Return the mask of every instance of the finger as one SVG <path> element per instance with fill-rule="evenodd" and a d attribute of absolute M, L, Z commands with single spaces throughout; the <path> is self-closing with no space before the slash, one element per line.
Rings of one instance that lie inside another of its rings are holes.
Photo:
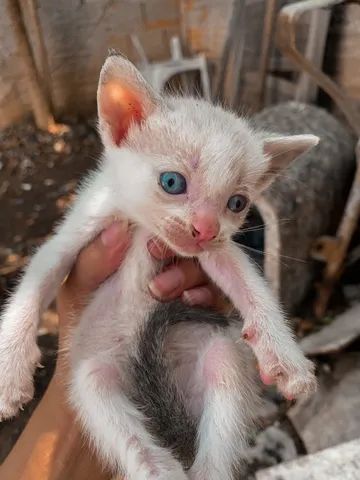
<path fill-rule="evenodd" d="M 159 240 L 154 241 L 153 239 L 149 241 L 147 246 L 150 253 L 153 257 L 159 260 L 171 258 L 175 256 L 175 253 L 168 247 L 162 242 Z"/>
<path fill-rule="evenodd" d="M 199 306 L 207 308 L 210 307 L 217 311 L 219 313 L 223 315 L 227 316 L 233 313 L 234 309 L 231 303 L 228 299 L 217 287 L 212 284 L 208 284 L 188 290 L 185 290 L 182 295 L 181 298 L 184 303 L 190 306 Z"/>
<path fill-rule="evenodd" d="M 115 222 L 105 230 L 87 247 L 82 250 L 66 282 L 67 289 L 79 294 L 83 296 L 91 293 L 108 277 L 117 270 L 126 253 L 129 243 L 128 222 Z"/>
<path fill-rule="evenodd" d="M 171 300 L 180 297 L 184 291 L 206 284 L 208 280 L 205 274 L 197 262 L 192 259 L 186 259 L 181 261 L 176 265 L 172 265 L 166 270 L 157 275 L 149 284 L 149 289 L 153 296 L 158 299 L 164 301 Z"/>
<path fill-rule="evenodd" d="M 189 290 L 185 290 L 182 294 L 181 298 L 184 303 L 190 306 L 195 306 L 210 307 L 215 304 L 215 295 L 213 290 L 208 286 L 204 286 L 200 287 L 197 287 Z"/>

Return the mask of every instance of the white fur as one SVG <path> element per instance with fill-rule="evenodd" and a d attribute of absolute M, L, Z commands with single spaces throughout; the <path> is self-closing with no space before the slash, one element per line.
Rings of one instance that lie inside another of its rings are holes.
<path fill-rule="evenodd" d="M 126 396 L 128 381 L 126 363 L 134 343 L 134 335 L 156 302 L 148 292 L 148 284 L 160 266 L 150 256 L 145 245 L 151 236 L 159 237 L 183 256 L 196 256 L 187 247 L 176 245 L 179 238 L 190 239 L 191 217 L 198 208 L 210 205 L 219 217 L 220 233 L 206 251 L 198 255 L 203 268 L 231 299 L 245 319 L 245 331 L 253 329 L 257 334 L 249 341 L 264 372 L 278 375 L 278 385 L 287 395 L 296 395 L 315 387 L 311 364 L 304 358 L 283 318 L 281 311 L 266 285 L 239 247 L 232 245 L 230 235 L 244 222 L 245 214 L 234 214 L 226 208 L 228 198 L 235 193 L 244 193 L 252 200 L 259 192 L 272 159 L 263 153 L 263 136 L 252 131 L 245 122 L 230 113 L 199 100 L 174 98 L 161 101 L 150 92 L 128 61 L 110 56 L 104 67 L 99 88 L 100 125 L 105 151 L 100 167 L 84 184 L 74 206 L 52 239 L 43 245 L 32 259 L 20 284 L 4 311 L 0 326 L 0 369 L 2 376 L 0 395 L 0 419 L 13 416 L 33 394 L 32 377 L 40 356 L 36 336 L 39 315 L 53 299 L 81 248 L 116 217 L 134 224 L 133 242 L 120 269 L 98 289 L 93 299 L 83 312 L 73 336 L 70 356 L 72 368 L 70 399 L 90 439 L 107 464 L 117 470 L 124 470 L 128 479 L 231 479 L 233 466 L 241 455 L 247 430 L 252 420 L 256 394 L 254 384 L 248 373 L 246 350 L 238 326 L 228 331 L 228 337 L 209 326 L 174 329 L 168 345 L 169 358 L 178 360 L 173 370 L 191 410 L 200 420 L 197 457 L 187 476 L 169 451 L 159 447 L 144 427 L 143 417 Z M 136 92 L 146 97 L 147 119 L 141 125 L 131 124 L 123 145 L 115 146 L 107 120 L 101 116 L 102 88 L 110 75 L 120 79 L 125 71 L 126 83 L 136 82 Z M 159 173 L 166 170 L 182 172 L 190 182 L 187 196 L 170 196 L 158 186 Z M 292 144 L 297 154 L 316 144 L 316 138 L 300 136 L 284 142 L 287 156 Z M 214 362 L 217 382 L 209 381 L 205 362 Z"/>

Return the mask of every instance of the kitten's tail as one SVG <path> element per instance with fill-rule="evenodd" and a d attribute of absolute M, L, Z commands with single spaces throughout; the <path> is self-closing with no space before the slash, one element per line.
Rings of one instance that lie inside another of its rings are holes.
<path fill-rule="evenodd" d="M 156 439 L 160 439 L 162 446 L 171 449 L 175 457 L 186 467 L 190 467 L 194 458 L 196 435 L 197 430 L 195 420 L 191 418 L 180 393 L 171 376 L 164 349 L 165 338 L 169 328 L 173 325 L 185 320 L 184 307 L 178 301 L 168 304 L 160 304 L 145 323 L 138 334 L 137 351 L 130 361 L 131 375 L 134 382 L 133 386 L 132 399 L 148 420 L 147 427 Z"/>

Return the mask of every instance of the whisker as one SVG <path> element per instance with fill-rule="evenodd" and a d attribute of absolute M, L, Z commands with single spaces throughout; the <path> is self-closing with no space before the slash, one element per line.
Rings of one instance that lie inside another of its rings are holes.
<path fill-rule="evenodd" d="M 244 228 L 240 228 L 236 233 L 236 234 L 240 234 L 244 233 L 253 232 L 264 230 L 265 226 L 266 225 L 258 225 L 260 226 L 256 226 Z"/>
<path fill-rule="evenodd" d="M 262 230 L 271 225 L 268 225 L 264 223 L 262 224 L 249 227 L 242 228 L 242 226 L 236 233 L 238 234 L 250 232 L 255 231 Z M 284 219 L 286 218 L 279 220 L 278 224 L 283 224 L 290 221 L 292 219 Z"/>
<path fill-rule="evenodd" d="M 278 256 L 270 251 L 268 251 L 265 253 L 264 251 L 242 244 L 236 244 L 244 248 L 255 253 L 258 253 L 264 256 L 266 255 L 275 256 L 273 257 Z M 308 261 L 306 260 L 294 257 L 281 254 L 280 253 L 279 258 L 289 259 L 288 260 L 296 261 L 302 263 L 308 263 Z"/>

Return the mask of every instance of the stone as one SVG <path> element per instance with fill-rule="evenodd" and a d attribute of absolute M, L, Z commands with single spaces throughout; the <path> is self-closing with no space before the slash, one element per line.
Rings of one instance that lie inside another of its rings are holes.
<path fill-rule="evenodd" d="M 350 353 L 343 356 L 336 361 L 332 369 L 323 370 L 319 376 L 319 387 L 317 392 L 308 399 L 299 402 L 289 410 L 287 414 L 301 439 L 308 453 L 314 453 L 320 450 L 348 441 L 358 438 L 360 434 L 360 353 Z"/>
<path fill-rule="evenodd" d="M 257 472 L 256 476 L 256 480 L 358 480 L 360 477 L 360 439 L 342 444 L 335 447 L 324 450 L 316 454 L 305 456 L 288 463 L 282 464 Z"/>
<path fill-rule="evenodd" d="M 353 175 L 354 163 L 354 139 L 348 130 L 335 118 L 320 108 L 295 102 L 288 102 L 267 108 L 255 115 L 252 119 L 256 127 L 266 131 L 287 135 L 312 133 L 321 139 L 319 145 L 290 165 L 283 175 L 279 175 L 270 188 L 257 198 L 255 205 L 260 214 L 265 225 L 264 257 L 264 273 L 288 313 L 294 313 L 312 286 L 318 272 L 319 264 L 310 258 L 309 254 L 317 238 L 335 229 L 343 213 L 344 204 Z"/>
<path fill-rule="evenodd" d="M 294 442 L 290 435 L 279 427 L 275 425 L 272 425 L 258 434 L 254 441 L 254 445 L 250 447 L 246 453 L 246 457 L 247 463 L 252 464 L 259 465 L 263 467 L 275 465 L 281 462 L 293 460 L 297 457 L 297 450 Z"/>
<path fill-rule="evenodd" d="M 322 355 L 337 352 L 349 345 L 353 341 L 360 336 L 360 302 L 342 314 L 338 316 L 328 325 L 324 327 L 318 332 L 305 337 L 300 343 L 301 347 L 306 355 Z"/>

